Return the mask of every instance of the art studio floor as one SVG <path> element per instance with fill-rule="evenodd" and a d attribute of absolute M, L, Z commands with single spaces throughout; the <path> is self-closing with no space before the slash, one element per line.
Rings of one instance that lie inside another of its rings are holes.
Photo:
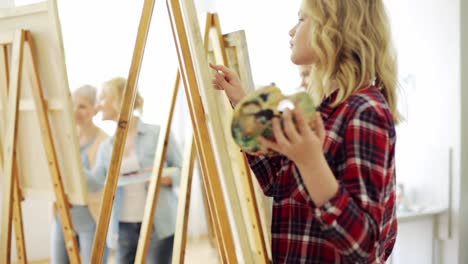
<path fill-rule="evenodd" d="M 207 238 L 202 240 L 193 240 L 189 241 L 186 251 L 185 263 L 194 263 L 213 264 L 218 263 L 217 253 L 215 248 L 212 248 Z M 33 264 L 48 264 L 51 262 L 46 260 L 47 261 L 33 261 L 29 263 Z M 115 263 L 113 256 L 110 259 L 108 264 L 112 264 Z"/>

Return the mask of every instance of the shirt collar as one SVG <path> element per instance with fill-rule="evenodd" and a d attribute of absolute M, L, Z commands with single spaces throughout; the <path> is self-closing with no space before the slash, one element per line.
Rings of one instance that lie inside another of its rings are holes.
<path fill-rule="evenodd" d="M 332 107 L 332 105 L 336 98 L 338 91 L 339 90 L 335 90 L 327 97 L 322 101 L 317 109 L 321 114 L 322 118 L 324 121 L 327 120 L 332 113 L 334 111 L 335 107 Z"/>
<path fill-rule="evenodd" d="M 146 125 L 142 122 L 140 118 L 138 118 L 137 130 L 137 134 L 143 134 L 147 133 L 148 129 Z"/>
<path fill-rule="evenodd" d="M 334 103 L 339 91 L 338 89 L 335 89 L 330 95 L 323 100 L 317 109 L 321 114 L 322 117 L 324 121 L 328 119 L 331 114 L 335 111 L 337 106 L 332 106 L 333 102 Z M 360 88 L 354 91 L 353 94 L 355 94 L 371 88 L 375 88 L 376 87 L 371 85 L 366 87 Z"/>

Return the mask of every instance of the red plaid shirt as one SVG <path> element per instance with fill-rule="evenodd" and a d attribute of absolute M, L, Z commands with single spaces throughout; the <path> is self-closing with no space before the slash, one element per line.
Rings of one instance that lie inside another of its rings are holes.
<path fill-rule="evenodd" d="M 274 197 L 272 225 L 272 241 L 273 263 L 384 263 L 389 256 L 395 243 L 397 228 L 395 209 L 395 177 L 394 154 L 396 137 L 392 115 L 381 92 L 376 87 L 369 87 L 358 91 L 345 102 L 335 107 L 330 106 L 337 93 L 325 99 L 319 107 L 327 132 L 324 148 L 325 157 L 340 185 L 339 190 L 331 200 L 321 207 L 317 207 L 311 199 L 298 170 L 294 163 L 284 156 L 276 156 L 271 158 L 248 156 L 250 165 L 266 195 Z"/>

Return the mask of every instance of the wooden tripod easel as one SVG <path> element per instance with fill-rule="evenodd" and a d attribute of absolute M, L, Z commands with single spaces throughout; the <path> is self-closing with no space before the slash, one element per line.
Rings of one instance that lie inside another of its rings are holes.
<path fill-rule="evenodd" d="M 25 245 L 25 239 L 22 218 L 22 213 L 21 202 L 23 199 L 19 185 L 17 171 L 18 171 L 18 167 L 15 156 L 13 158 L 13 170 L 16 174 L 12 175 L 13 178 L 13 218 L 15 229 L 17 252 L 18 259 L 20 263 L 27 263 L 27 257 Z M 9 41 L 0 43 L 1 48 L 0 51 L 0 61 L 4 66 L 5 71 L 0 73 L 0 86 L 9 87 L 9 72 L 8 47 Z M 0 89 L 1 106 L 4 108 L 2 119 L 5 122 L 2 124 L 6 125 L 7 115 L 6 107 L 7 103 L 8 93 L 7 89 Z M 4 149 L 2 141 L 5 136 L 4 130 L 6 126 L 3 126 L 3 129 L 0 129 L 0 168 L 4 171 L 4 158 L 3 151 Z"/>
<path fill-rule="evenodd" d="M 169 11 L 173 28 L 174 37 L 178 51 L 181 73 L 190 109 L 191 118 L 194 129 L 195 142 L 203 173 L 203 181 L 207 195 L 219 251 L 223 262 L 234 263 L 238 262 L 232 231 L 229 225 L 229 219 L 224 196 L 222 190 L 222 186 L 212 143 L 209 141 L 210 133 L 205 119 L 206 115 L 203 105 L 195 68 L 191 56 L 188 38 L 184 23 L 194 23 L 194 21 L 184 21 L 183 14 L 181 10 L 181 3 L 176 1 L 168 1 Z M 123 101 L 111 162 L 111 166 L 108 172 L 101 211 L 96 233 L 92 259 L 92 263 L 101 263 L 106 238 L 110 219 L 114 194 L 116 190 L 126 135 L 136 93 L 136 86 L 154 5 L 154 0 L 145 0 L 137 37 L 136 44 Z M 155 167 L 148 192 L 149 192 L 137 255 L 136 263 L 144 262 L 148 247 L 148 236 L 151 232 L 153 215 L 160 185 L 160 181 L 166 149 L 170 125 L 167 125 L 160 130 L 165 131 L 165 135 L 161 135 L 155 159 Z M 256 224 L 253 228 L 257 235 L 256 242 L 262 241 L 262 229 L 253 205 L 254 196 L 250 196 L 250 208 L 251 216 L 257 217 Z M 264 242 L 256 249 L 262 263 L 269 263 Z M 193 166 L 193 150 L 186 156 L 190 156 L 189 168 Z M 183 187 L 189 190 L 190 182 L 189 178 Z M 194 11 L 193 3 L 189 3 L 192 9 Z M 212 16 L 210 26 L 214 25 Z M 187 205 L 178 207 L 186 209 Z M 173 119 L 170 115 L 168 123 Z M 186 197 L 187 191 L 182 197 Z"/>
<path fill-rule="evenodd" d="M 8 86 L 8 105 L 2 104 L 8 107 L 4 147 L 4 181 L 2 223 L 1 258 L 1 263 L 10 263 L 11 232 L 12 222 L 14 217 L 17 241 L 18 254 L 21 262 L 26 263 L 26 256 L 24 244 L 24 231 L 23 233 L 20 201 L 21 197 L 18 176 L 18 168 L 16 164 L 17 142 L 19 111 L 19 101 L 22 84 L 23 71 L 26 66 L 27 76 L 32 88 L 33 97 L 40 126 L 49 168 L 56 198 L 56 202 L 63 225 L 63 231 L 69 256 L 72 263 L 81 263 L 78 246 L 69 211 L 69 204 L 64 189 L 61 173 L 58 167 L 57 153 L 54 144 L 48 113 L 48 107 L 44 96 L 37 66 L 37 57 L 34 46 L 32 34 L 26 30 L 18 30 L 14 33 L 0 34 L 0 44 L 2 48 L 2 59 L 8 72 L 5 73 L 4 81 Z M 8 46 L 12 46 L 12 53 L 11 58 L 12 66 L 8 67 Z"/>
<path fill-rule="evenodd" d="M 203 51 L 202 42 L 198 35 L 200 31 L 193 1 L 167 0 L 175 40 L 178 52 L 180 65 L 187 97 L 190 107 L 195 133 L 196 144 L 199 155 L 207 154 L 205 159 L 201 158 L 203 177 L 216 175 L 216 161 L 212 155 L 216 152 L 209 139 L 208 127 L 205 118 L 211 118 L 217 121 L 212 123 L 216 134 L 225 140 L 230 137 L 221 134 L 226 131 L 218 121 L 226 118 L 226 114 L 222 115 L 219 110 L 224 108 L 216 106 L 218 103 L 213 96 L 202 97 L 201 94 L 208 94 L 213 92 L 213 88 L 209 85 L 211 77 L 206 62 L 206 55 Z M 250 231 L 256 234 L 255 252 L 257 255 L 253 262 L 260 263 L 265 263 L 269 262 L 266 252 L 262 235 L 262 231 L 257 209 L 253 202 L 255 198 L 251 188 L 248 188 L 251 195 L 249 207 L 250 217 L 254 222 Z M 229 154 L 236 151 L 228 146 L 227 142 L 218 141 L 218 149 L 223 169 L 233 165 L 235 169 L 246 168 L 245 159 L 242 164 L 232 165 Z M 216 236 L 218 241 L 225 242 L 223 238 L 224 230 L 229 223 L 228 219 L 222 219 L 215 213 L 217 200 L 208 200 L 210 209 L 213 209 L 212 213 Z M 223 47 L 224 42 L 221 37 L 218 17 L 213 16 L 206 25 L 210 28 L 209 33 L 214 35 L 218 38 L 212 45 Z M 237 263 L 236 254 L 231 252 L 228 246 L 217 244 L 224 263 Z M 205 179 L 205 188 L 209 197 L 211 188 L 215 193 L 222 190 L 209 185 Z M 223 54 L 224 48 L 220 48 L 214 55 Z M 202 99 L 208 100 L 207 104 L 202 104 Z M 216 63 L 226 63 L 226 60 L 220 60 Z M 228 175 L 223 180 L 231 180 Z M 222 98 L 226 99 L 223 93 Z M 248 176 L 244 173 L 243 177 Z"/>
<path fill-rule="evenodd" d="M 249 216 L 253 222 L 250 230 L 244 226 L 238 228 L 243 235 L 240 240 L 244 251 L 249 252 L 249 243 L 247 233 L 252 233 L 255 240 L 255 249 L 256 257 L 252 256 L 247 257 L 253 261 L 260 262 L 268 259 L 265 240 L 263 238 L 261 225 L 259 218 L 259 214 L 253 190 L 253 184 L 251 180 L 250 170 L 242 154 L 237 150 L 237 157 L 234 155 L 231 160 L 236 158 L 243 163 L 239 168 L 239 177 L 234 177 L 244 181 L 237 184 L 240 189 L 248 190 L 243 195 Z M 184 157 L 184 165 L 182 173 L 181 188 L 178 208 L 178 214 L 174 250 L 174 263 L 183 263 L 185 249 L 191 186 L 195 157 L 194 150 L 195 146 L 192 137 L 187 141 L 187 145 Z M 204 39 L 206 53 L 212 49 L 217 64 L 218 62 L 228 66 L 228 59 L 219 20 L 218 15 L 209 13 L 206 18 L 205 41 Z M 143 262 L 147 254 L 155 206 L 158 197 L 159 185 L 154 192 L 151 185 L 149 191 L 151 194 L 147 200 L 144 220 L 140 235 L 139 245 L 135 262 L 139 264 Z M 180 83 L 180 76 L 178 73 L 177 76 L 168 117 L 165 123 L 165 134 L 160 134 L 159 142 L 165 142 L 165 144 L 159 144 L 156 153 L 154 173 L 159 177 L 163 166 L 167 149 L 167 143 L 177 96 Z M 210 206 L 208 206 L 208 222 L 212 225 L 214 223 Z M 229 112 L 225 115 L 230 117 L 231 106 L 226 101 L 223 108 Z M 213 230 L 216 238 L 221 237 L 216 233 L 220 231 L 219 227 L 213 226 Z M 230 197 L 238 197 L 235 189 L 231 188 L 230 193 Z M 233 179 L 224 179 L 229 181 L 228 186 L 235 186 Z M 207 195 L 208 204 L 215 204 L 208 199 L 212 198 Z M 236 215 L 240 219 L 236 220 L 243 223 L 244 219 Z M 242 204 L 242 202 L 238 199 L 233 201 Z M 242 214 L 240 207 L 238 211 Z M 227 122 L 223 125 L 228 126 Z M 236 146 L 229 146 L 236 148 Z"/>

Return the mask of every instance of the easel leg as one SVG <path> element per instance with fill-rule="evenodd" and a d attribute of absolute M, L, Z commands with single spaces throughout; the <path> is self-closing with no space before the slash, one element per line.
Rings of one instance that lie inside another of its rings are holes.
<path fill-rule="evenodd" d="M 13 210 L 15 231 L 16 239 L 17 255 L 19 263 L 23 263 L 25 264 L 28 262 L 27 259 L 25 243 L 25 239 L 23 223 L 21 201 L 22 203 L 22 196 L 19 185 L 18 168 L 15 161 L 14 168 L 14 181 Z"/>
<path fill-rule="evenodd" d="M 221 259 L 221 263 L 228 263 L 226 250 L 225 245 L 226 241 L 223 237 L 221 225 L 223 224 L 219 220 L 218 210 L 217 206 L 225 206 L 223 205 L 219 205 L 220 201 L 217 202 L 215 202 L 216 197 L 214 193 L 211 188 L 212 188 L 211 184 L 208 179 L 206 175 L 209 168 L 204 163 L 200 161 L 200 166 L 202 167 L 202 171 L 201 180 L 203 184 L 203 190 L 206 194 L 208 206 L 207 207 L 207 211 L 209 214 L 209 218 L 213 225 L 214 236 L 216 240 L 216 244 L 218 247 L 218 252 Z M 230 225 L 227 220 L 224 225 Z M 198 153 L 199 148 L 200 147 L 196 146 L 197 152 Z M 223 200 L 220 202 L 225 202 Z"/>
<path fill-rule="evenodd" d="M 213 206 L 216 206 L 215 202 L 212 201 L 213 194 L 207 188 L 206 178 L 204 178 L 202 173 L 200 178 L 202 185 L 202 191 L 206 210 L 205 211 L 206 216 L 209 226 L 209 230 L 210 244 L 217 247 L 218 251 L 218 255 L 220 263 L 226 263 L 226 254 L 222 251 L 222 247 L 223 239 L 221 235 L 220 236 L 221 229 L 217 221 L 216 222 L 217 217 L 213 208 Z"/>
<path fill-rule="evenodd" d="M 146 258 L 149 247 L 155 213 L 156 213 L 156 208 L 161 182 L 161 180 L 167 153 L 173 117 L 175 110 L 176 101 L 180 84 L 180 74 L 178 71 L 177 74 L 170 105 L 167 119 L 164 126 L 162 126 L 159 135 L 158 144 L 155 155 L 151 180 L 149 185 L 147 198 L 145 206 L 144 217 L 140 233 L 136 256 L 135 263 L 143 263 Z"/>
<path fill-rule="evenodd" d="M 208 235 L 209 241 L 211 246 L 214 247 L 216 246 L 216 237 L 214 227 L 214 222 L 212 218 L 212 213 L 208 203 L 208 199 L 207 194 L 203 191 L 202 193 L 202 197 L 205 210 L 205 216 L 207 223 Z M 199 177 L 201 178 L 200 182 L 202 190 L 203 190 L 203 182 L 203 177 Z"/>
<path fill-rule="evenodd" d="M 66 196 L 63 184 L 61 173 L 59 167 L 55 145 L 53 139 L 49 120 L 48 116 L 48 112 L 39 77 L 39 72 L 37 68 L 37 57 L 34 51 L 34 44 L 30 32 L 26 32 L 26 46 L 28 47 L 25 51 L 25 58 L 27 62 L 28 69 L 27 69 L 36 108 L 43 141 L 53 185 L 56 196 L 56 201 L 61 220 L 62 221 L 65 241 L 71 263 L 76 264 L 81 263 L 76 236 L 74 230 L 69 210 L 70 205 Z"/>
<path fill-rule="evenodd" d="M 181 174 L 181 182 L 178 207 L 176 228 L 174 240 L 174 250 L 172 264 L 184 263 L 187 237 L 187 229 L 189 213 L 191 193 L 193 174 L 196 152 L 193 136 L 192 134 L 186 142 L 186 146 L 184 154 L 184 161 L 183 168 Z"/>
<path fill-rule="evenodd" d="M 244 163 L 246 175 L 243 175 L 242 179 L 246 194 L 246 201 L 249 214 L 249 217 L 252 222 L 252 230 L 255 242 L 255 249 L 256 258 L 259 263 L 269 263 L 270 261 L 267 252 L 267 247 L 263 233 L 263 228 L 262 223 L 260 218 L 260 214 L 257 201 L 256 199 L 254 187 L 252 179 L 253 177 L 248 163 L 246 157 L 242 154 L 242 159 Z"/>
<path fill-rule="evenodd" d="M 24 228 L 23 227 L 21 203 L 22 199 L 19 182 L 19 173 L 15 155 L 13 158 L 14 165 L 13 184 L 13 218 L 15 229 L 17 252 L 18 259 L 20 263 L 27 263 L 27 258 L 25 244 Z M 2 86 L 0 93 L 1 98 L 2 118 L 3 120 L 7 120 L 6 113 L 8 93 L 7 89 L 9 84 L 8 75 L 9 71 L 8 54 L 8 50 L 7 45 L 2 45 L 0 48 L 0 62 L 3 64 L 4 68 L 0 68 L 2 72 L 0 74 L 0 82 Z M 3 121 L 0 133 L 0 167 L 3 171 L 4 167 L 3 144 L 2 140 L 5 135 L 4 130 L 5 121 L 4 123 Z"/>
<path fill-rule="evenodd" d="M 156 0 L 145 0 L 138 30 L 136 42 L 124 95 L 122 103 L 123 107 L 121 110 L 116 133 L 114 146 L 109 168 L 104 189 L 104 193 L 94 242 L 91 263 L 101 264 L 112 210 L 112 206 L 117 186 L 123 152 L 125 145 L 129 122 L 132 116 L 134 103 L 136 95 L 138 79 L 149 29 L 154 6 Z"/>
<path fill-rule="evenodd" d="M 27 257 L 25 243 L 25 239 L 23 223 L 21 201 L 22 203 L 22 197 L 19 185 L 18 167 L 15 159 L 14 164 L 13 185 L 13 218 L 15 230 L 17 251 L 17 256 L 19 263 L 27 264 Z M 3 146 L 1 138 L 0 141 L 0 167 L 3 171 L 4 168 L 3 157 Z M 0 133 L 2 135 L 4 133 Z"/>
<path fill-rule="evenodd" d="M 16 139 L 18 119 L 18 111 L 21 81 L 21 71 L 22 67 L 25 33 L 24 31 L 20 30 L 15 33 L 12 56 L 12 66 L 10 74 L 11 78 L 9 93 L 8 114 L 6 126 L 4 170 L 3 206 L 2 211 L 2 237 L 0 247 L 1 263 L 9 264 L 11 256 L 11 239 L 12 223 L 13 203 L 12 203 L 14 191 L 14 152 L 16 148 Z"/>

